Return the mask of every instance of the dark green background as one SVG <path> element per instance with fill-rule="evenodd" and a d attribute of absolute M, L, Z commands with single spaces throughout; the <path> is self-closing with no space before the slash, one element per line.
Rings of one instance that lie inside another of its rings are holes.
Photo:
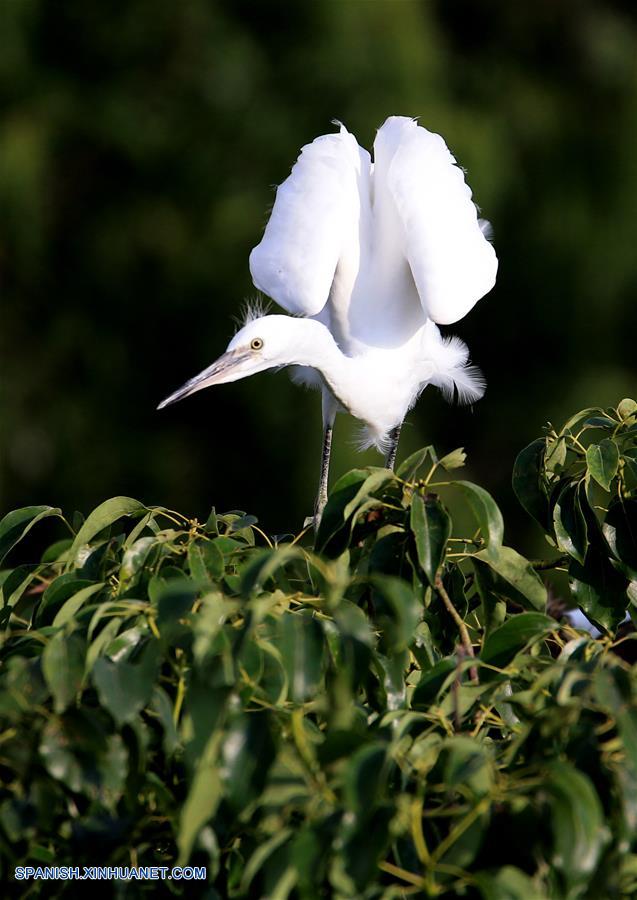
<path fill-rule="evenodd" d="M 506 511 L 517 509 L 508 484 L 514 455 L 550 420 L 556 421 L 585 405 L 614 403 L 635 391 L 637 159 L 637 21 L 632 3 L 561 0 L 420 3 L 410 0 L 341 0 L 337 2 L 209 2 L 0 0 L 0 264 L 2 271 L 2 507 L 47 503 L 88 511 L 105 497 L 122 493 L 204 517 L 211 504 L 254 512 L 268 531 L 296 530 L 312 507 L 320 449 L 320 403 L 278 373 L 204 392 L 159 414 L 156 403 L 224 350 L 242 299 L 254 294 L 246 259 L 262 233 L 276 184 L 285 179 L 301 145 L 331 129 L 330 119 L 340 118 L 368 148 L 386 115 L 418 115 L 425 126 L 442 133 L 468 174 L 476 200 L 492 223 L 501 267 L 497 286 L 454 331 L 465 339 L 490 382 L 486 397 L 472 410 L 448 408 L 435 391 L 426 391 L 406 426 L 400 455 L 431 441 L 443 453 L 462 443 L 469 453 L 470 475 L 491 490 Z M 352 424 L 338 420 L 333 474 L 380 457 L 354 453 Z M 528 527 L 521 512 L 510 528 L 517 535 Z"/>

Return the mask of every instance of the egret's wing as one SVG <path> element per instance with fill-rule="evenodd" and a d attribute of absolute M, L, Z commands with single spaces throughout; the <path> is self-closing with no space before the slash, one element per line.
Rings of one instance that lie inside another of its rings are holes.
<path fill-rule="evenodd" d="M 379 130 L 376 141 L 383 157 L 388 160 L 385 176 L 404 230 L 404 248 L 425 313 L 437 323 L 446 324 L 458 321 L 494 286 L 497 269 L 497 257 L 488 239 L 488 224 L 480 219 L 462 170 L 448 149 L 442 137 L 425 129 L 412 120 L 402 117 L 391 117 Z"/>
<path fill-rule="evenodd" d="M 325 306 L 347 235 L 357 228 L 358 210 L 360 201 L 358 183 L 362 168 L 369 170 L 369 155 L 359 147 L 354 137 L 342 125 L 339 133 L 318 137 L 303 149 L 289 177 L 278 187 L 274 206 L 262 240 L 250 255 L 250 270 L 255 286 L 291 313 L 311 316 L 316 314 Z"/>

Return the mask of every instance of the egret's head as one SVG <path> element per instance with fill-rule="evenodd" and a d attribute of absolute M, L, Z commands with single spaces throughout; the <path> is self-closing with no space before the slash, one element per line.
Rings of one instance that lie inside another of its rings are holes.
<path fill-rule="evenodd" d="M 197 375 L 159 404 L 159 410 L 197 391 L 210 386 L 232 382 L 270 368 L 288 365 L 294 362 L 294 343 L 293 339 L 294 323 L 299 321 L 287 316 L 271 315 L 253 319 L 238 331 L 230 342 L 225 353 L 206 369 Z"/>

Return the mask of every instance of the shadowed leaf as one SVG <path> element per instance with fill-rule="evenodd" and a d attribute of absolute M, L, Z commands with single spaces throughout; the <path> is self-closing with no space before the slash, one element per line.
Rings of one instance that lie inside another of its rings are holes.
<path fill-rule="evenodd" d="M 425 573 L 432 587 L 434 584 L 438 570 L 444 559 L 447 542 L 451 532 L 451 519 L 439 500 L 424 498 L 418 493 L 413 494 L 410 512 L 410 526 L 414 536 L 419 564 Z"/>

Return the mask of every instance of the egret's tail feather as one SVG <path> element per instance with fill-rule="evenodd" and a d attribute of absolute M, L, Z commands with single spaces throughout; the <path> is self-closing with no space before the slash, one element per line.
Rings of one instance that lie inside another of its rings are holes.
<path fill-rule="evenodd" d="M 467 366 L 454 369 L 448 372 L 435 374 L 431 383 L 440 389 L 446 401 L 453 402 L 455 394 L 458 404 L 463 405 L 470 404 L 478 400 L 484 395 L 486 388 L 486 381 L 480 369 L 476 366 Z"/>
<path fill-rule="evenodd" d="M 465 343 L 456 336 L 442 337 L 434 322 L 429 322 L 425 336 L 425 360 L 433 364 L 434 370 L 428 382 L 439 388 L 447 402 L 453 402 L 455 395 L 459 404 L 470 404 L 478 400 L 484 395 L 486 388 L 486 381 L 481 371 L 477 366 L 469 364 L 469 351 Z"/>
<path fill-rule="evenodd" d="M 377 449 L 380 453 L 384 455 L 389 451 L 391 444 L 391 430 L 386 432 L 381 433 L 376 430 L 370 425 L 363 425 L 358 432 L 353 442 L 353 444 L 357 451 L 363 452 L 373 447 Z"/>

